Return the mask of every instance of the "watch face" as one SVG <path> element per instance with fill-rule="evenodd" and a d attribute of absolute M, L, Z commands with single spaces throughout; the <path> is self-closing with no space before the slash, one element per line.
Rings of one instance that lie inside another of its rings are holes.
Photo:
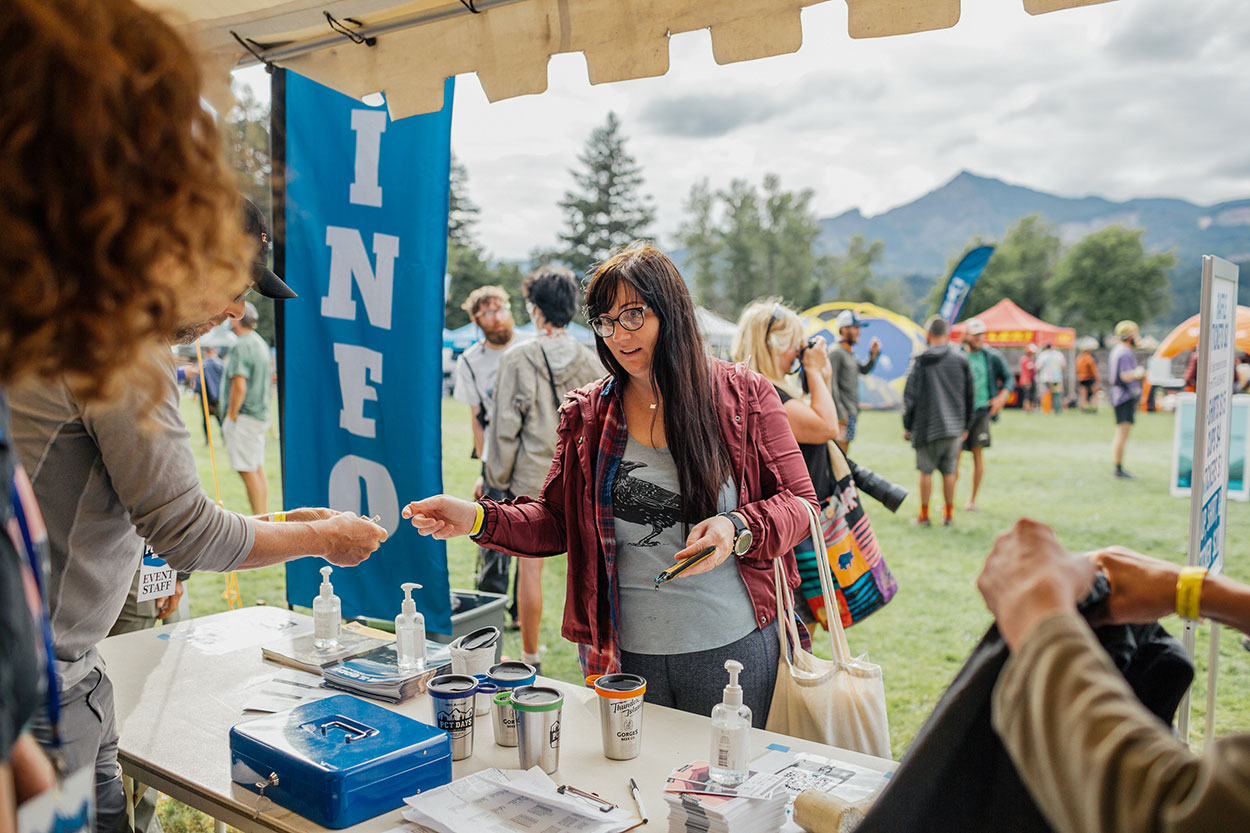
<path fill-rule="evenodd" d="M 740 556 L 746 553 L 750 548 L 753 542 L 753 535 L 749 529 L 745 529 L 736 537 L 734 548 L 735 554 Z"/>

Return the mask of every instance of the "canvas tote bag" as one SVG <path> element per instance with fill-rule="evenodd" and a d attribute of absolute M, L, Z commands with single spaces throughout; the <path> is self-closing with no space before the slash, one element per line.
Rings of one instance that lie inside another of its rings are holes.
<path fill-rule="evenodd" d="M 773 698 L 765 729 L 885 758 L 891 756 L 882 669 L 863 658 L 853 658 L 839 617 L 828 617 L 832 660 L 824 660 L 802 648 L 796 624 L 793 598 L 781 559 L 775 559 L 774 571 L 781 654 Z M 815 511 L 806 501 L 799 499 L 808 515 L 825 598 L 833 598 L 834 594 L 821 526 Z"/>

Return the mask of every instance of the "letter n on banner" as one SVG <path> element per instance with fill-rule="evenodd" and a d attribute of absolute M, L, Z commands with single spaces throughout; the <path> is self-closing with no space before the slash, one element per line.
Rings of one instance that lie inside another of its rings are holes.
<path fill-rule="evenodd" d="M 336 569 L 332 578 L 344 615 L 388 619 L 400 612 L 401 582 L 414 581 L 424 585 L 417 597 L 431 632 L 452 633 L 445 543 L 421 536 L 399 517 L 402 504 L 441 491 L 441 337 L 443 322 L 453 80 L 448 79 L 442 112 L 391 122 L 384 106 L 373 107 L 288 71 L 275 86 L 275 101 L 285 103 L 284 194 L 283 278 L 301 296 L 283 304 L 279 338 L 282 354 L 283 477 L 286 507 L 321 506 L 380 518 L 390 537 L 369 560 L 353 568 Z M 318 588 L 321 559 L 304 558 L 287 564 L 287 602 L 310 607 Z M 281 142 L 282 127 L 275 118 L 275 142 Z"/>

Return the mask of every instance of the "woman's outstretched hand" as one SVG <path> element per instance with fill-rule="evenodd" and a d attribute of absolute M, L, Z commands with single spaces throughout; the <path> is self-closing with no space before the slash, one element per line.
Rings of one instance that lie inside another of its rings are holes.
<path fill-rule="evenodd" d="M 475 504 L 446 494 L 442 494 L 409 503 L 402 511 L 402 517 L 411 519 L 412 525 L 423 535 L 428 535 L 440 540 L 470 534 L 477 514 Z"/>

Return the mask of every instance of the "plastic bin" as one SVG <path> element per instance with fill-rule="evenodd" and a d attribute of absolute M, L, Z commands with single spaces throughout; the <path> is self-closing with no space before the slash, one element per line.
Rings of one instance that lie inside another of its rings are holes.
<path fill-rule="evenodd" d="M 452 589 L 451 593 L 452 605 L 452 634 L 429 633 L 428 638 L 445 643 L 449 642 L 479 628 L 493 625 L 502 631 L 506 630 L 506 609 L 508 598 L 505 594 L 498 594 L 472 590 Z M 499 650 L 496 651 L 496 662 L 499 658 Z"/>

